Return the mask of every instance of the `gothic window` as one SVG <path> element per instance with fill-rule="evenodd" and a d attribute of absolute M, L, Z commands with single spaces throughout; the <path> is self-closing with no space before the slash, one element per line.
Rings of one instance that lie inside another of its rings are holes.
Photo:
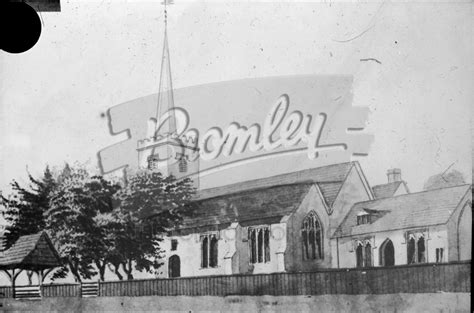
<path fill-rule="evenodd" d="M 362 267 L 364 266 L 363 251 L 363 247 L 362 243 L 360 243 L 357 245 L 356 252 L 356 259 L 357 263 L 356 264 L 357 267 Z"/>
<path fill-rule="evenodd" d="M 218 240 L 215 234 L 207 234 L 201 236 L 201 268 L 217 267 L 218 263 Z"/>
<path fill-rule="evenodd" d="M 372 265 L 372 248 L 370 244 L 371 243 L 366 243 L 365 250 L 364 266 L 367 267 L 373 266 Z"/>
<path fill-rule="evenodd" d="M 407 233 L 408 240 L 407 243 L 407 264 L 423 263 L 427 262 L 426 251 L 426 243 L 424 235 L 422 233 L 418 233 L 418 235 Z M 418 239 L 415 238 L 418 237 Z"/>
<path fill-rule="evenodd" d="M 270 232 L 268 228 L 267 227 L 264 231 L 264 249 L 265 253 L 264 257 L 266 261 L 269 261 L 270 259 L 270 241 L 269 243 Z"/>
<path fill-rule="evenodd" d="M 395 265 L 395 259 L 394 246 L 391 240 L 387 239 L 381 246 L 379 250 L 380 251 L 379 256 L 380 254 L 380 265 L 383 266 L 391 266 Z"/>
<path fill-rule="evenodd" d="M 249 246 L 250 262 L 251 264 L 260 263 L 265 263 L 270 261 L 270 230 L 268 226 L 261 227 L 249 228 Z"/>
<path fill-rule="evenodd" d="M 216 267 L 218 262 L 218 241 L 216 237 L 214 236 L 213 235 L 210 241 L 210 258 L 209 263 L 210 267 Z"/>
<path fill-rule="evenodd" d="M 308 260 L 323 259 L 323 244 L 322 240 L 323 238 L 322 233 L 322 229 L 321 224 L 315 212 L 311 211 L 305 218 L 303 221 L 302 231 L 303 249 L 303 259 Z"/>
<path fill-rule="evenodd" d="M 257 263 L 256 253 L 257 249 L 256 231 L 254 230 L 249 230 L 249 239 L 250 245 L 249 243 L 250 251 L 250 263 Z"/>
<path fill-rule="evenodd" d="M 202 268 L 208 268 L 209 244 L 209 240 L 208 236 L 204 236 L 202 239 Z"/>
<path fill-rule="evenodd" d="M 175 255 L 174 255 L 170 257 L 168 263 L 168 267 L 169 277 L 171 278 L 175 278 L 180 277 L 180 260 L 179 256 Z"/>
<path fill-rule="evenodd" d="M 364 246 L 364 244 L 358 240 L 357 244 L 356 253 L 356 266 L 359 267 L 371 267 L 373 263 L 372 260 L 372 248 L 371 244 L 367 241 Z"/>
<path fill-rule="evenodd" d="M 410 264 L 414 263 L 416 262 L 415 255 L 415 249 L 416 251 L 415 244 L 415 240 L 412 236 L 408 241 L 407 248 L 407 263 Z"/>
<path fill-rule="evenodd" d="M 418 256 L 418 263 L 424 263 L 426 262 L 425 251 L 425 241 L 423 236 L 421 236 L 418 240 L 417 244 Z"/>

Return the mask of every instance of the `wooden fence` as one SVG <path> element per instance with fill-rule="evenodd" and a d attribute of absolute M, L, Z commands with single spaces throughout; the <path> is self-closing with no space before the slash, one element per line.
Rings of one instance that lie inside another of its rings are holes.
<path fill-rule="evenodd" d="M 168 279 L 151 279 L 141 280 L 100 282 L 98 286 L 98 296 L 173 296 L 180 295 L 191 296 L 266 295 L 309 295 L 332 294 L 376 294 L 446 292 L 471 292 L 471 266 L 470 262 L 457 262 L 442 264 L 429 264 L 388 267 L 379 267 L 360 269 L 333 269 L 314 272 L 216 276 L 195 277 Z M 81 284 L 66 284 L 58 285 L 42 285 L 42 297 L 81 297 Z M 0 287 L 0 292 L 6 297 L 11 297 L 11 287 Z"/>

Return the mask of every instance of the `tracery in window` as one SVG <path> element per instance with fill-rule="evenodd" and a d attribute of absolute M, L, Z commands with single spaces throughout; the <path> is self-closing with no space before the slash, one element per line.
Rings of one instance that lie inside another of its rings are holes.
<path fill-rule="evenodd" d="M 249 237 L 249 248 L 250 262 L 251 264 L 260 263 L 265 263 L 270 261 L 270 230 L 268 226 L 262 226 L 260 227 L 253 227 L 249 228 L 248 239 Z"/>
<path fill-rule="evenodd" d="M 422 232 L 417 234 L 411 233 L 407 233 L 407 264 L 423 263 L 427 263 L 426 250 L 426 242 L 425 237 Z"/>
<path fill-rule="evenodd" d="M 218 240 L 216 234 L 207 234 L 201 236 L 201 268 L 218 267 Z"/>
<path fill-rule="evenodd" d="M 323 240 L 322 231 L 322 227 L 319 219 L 314 211 L 312 211 L 304 218 L 302 228 L 303 252 L 303 259 L 308 260 L 323 259 L 323 245 L 322 238 Z"/>
<path fill-rule="evenodd" d="M 369 241 L 365 241 L 365 243 L 361 242 L 362 241 L 357 241 L 356 254 L 356 266 L 359 267 L 369 267 L 373 266 L 372 255 L 372 246 Z"/>

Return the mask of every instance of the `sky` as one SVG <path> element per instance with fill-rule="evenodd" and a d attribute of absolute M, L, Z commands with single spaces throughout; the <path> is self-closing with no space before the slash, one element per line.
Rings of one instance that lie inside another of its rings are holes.
<path fill-rule="evenodd" d="M 472 32 L 473 28 L 472 5 L 469 1 L 452 3 L 435 1 L 410 3 L 373 1 L 366 3 L 318 2 L 286 2 L 184 1 L 176 0 L 168 11 L 168 29 L 174 88 L 180 88 L 232 80 L 278 76 L 305 75 L 349 75 L 353 77 L 352 93 L 354 106 L 368 107 L 370 111 L 365 131 L 375 136 L 367 157 L 359 161 L 371 185 L 386 183 L 386 170 L 393 167 L 402 168 L 402 176 L 412 191 L 421 190 L 425 181 L 432 175 L 451 169 L 459 170 L 471 182 L 472 165 L 471 130 L 470 123 L 474 81 Z M 114 136 L 110 135 L 106 111 L 119 104 L 156 93 L 158 88 L 163 35 L 163 8 L 159 1 L 63 1 L 59 13 L 41 13 L 43 31 L 38 43 L 29 51 L 16 55 L 0 52 L 0 189 L 8 189 L 8 184 L 13 178 L 25 183 L 27 171 L 38 176 L 46 165 L 57 166 L 73 161 L 96 163 L 99 150 L 125 139 L 125 134 Z M 360 61 L 371 57 L 378 61 Z"/>

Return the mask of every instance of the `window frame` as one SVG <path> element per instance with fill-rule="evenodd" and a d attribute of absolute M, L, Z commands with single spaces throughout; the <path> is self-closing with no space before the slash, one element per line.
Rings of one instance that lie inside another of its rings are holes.
<path fill-rule="evenodd" d="M 317 214 L 314 209 L 306 214 L 302 222 L 301 231 L 302 247 L 302 251 L 303 261 L 320 261 L 324 260 L 324 229 L 321 220 Z"/>
<path fill-rule="evenodd" d="M 375 266 L 374 259 L 374 251 L 376 247 L 375 246 L 373 238 L 369 238 L 365 239 L 358 239 L 354 240 L 354 250 L 356 258 L 356 268 L 364 268 L 373 267 Z M 361 262 L 359 262 L 359 259 L 357 250 L 360 246 L 361 248 Z M 367 247 L 370 246 L 370 258 L 368 261 L 367 254 Z M 361 266 L 359 266 L 359 263 L 361 263 Z M 369 262 L 369 264 L 366 263 Z"/>
<path fill-rule="evenodd" d="M 428 263 L 428 248 L 429 234 L 428 229 L 419 229 L 415 230 L 412 230 L 405 232 L 405 242 L 407 246 L 407 265 L 414 264 L 423 264 Z M 410 244 L 410 239 L 414 239 L 414 249 L 412 258 L 413 262 L 410 262 L 409 254 Z M 423 253 L 424 260 L 421 260 L 420 257 L 419 247 L 421 238 L 423 238 L 424 255 Z"/>
<path fill-rule="evenodd" d="M 270 225 L 260 225 L 258 226 L 252 226 L 248 227 L 248 247 L 249 265 L 266 264 L 271 262 L 271 249 L 270 245 L 271 229 Z M 261 238 L 259 237 L 261 233 Z"/>
<path fill-rule="evenodd" d="M 215 268 L 219 267 L 219 238 L 218 233 L 213 232 L 211 233 L 200 234 L 200 244 L 201 260 L 201 264 L 200 269 L 206 269 Z M 214 240 L 215 244 L 215 256 L 213 253 L 211 242 Z M 206 246 L 203 244 L 206 240 Z M 212 266 L 211 264 L 212 261 Z"/>
<path fill-rule="evenodd" d="M 176 251 L 178 247 L 178 240 L 176 239 L 171 239 L 171 244 L 170 251 Z"/>

